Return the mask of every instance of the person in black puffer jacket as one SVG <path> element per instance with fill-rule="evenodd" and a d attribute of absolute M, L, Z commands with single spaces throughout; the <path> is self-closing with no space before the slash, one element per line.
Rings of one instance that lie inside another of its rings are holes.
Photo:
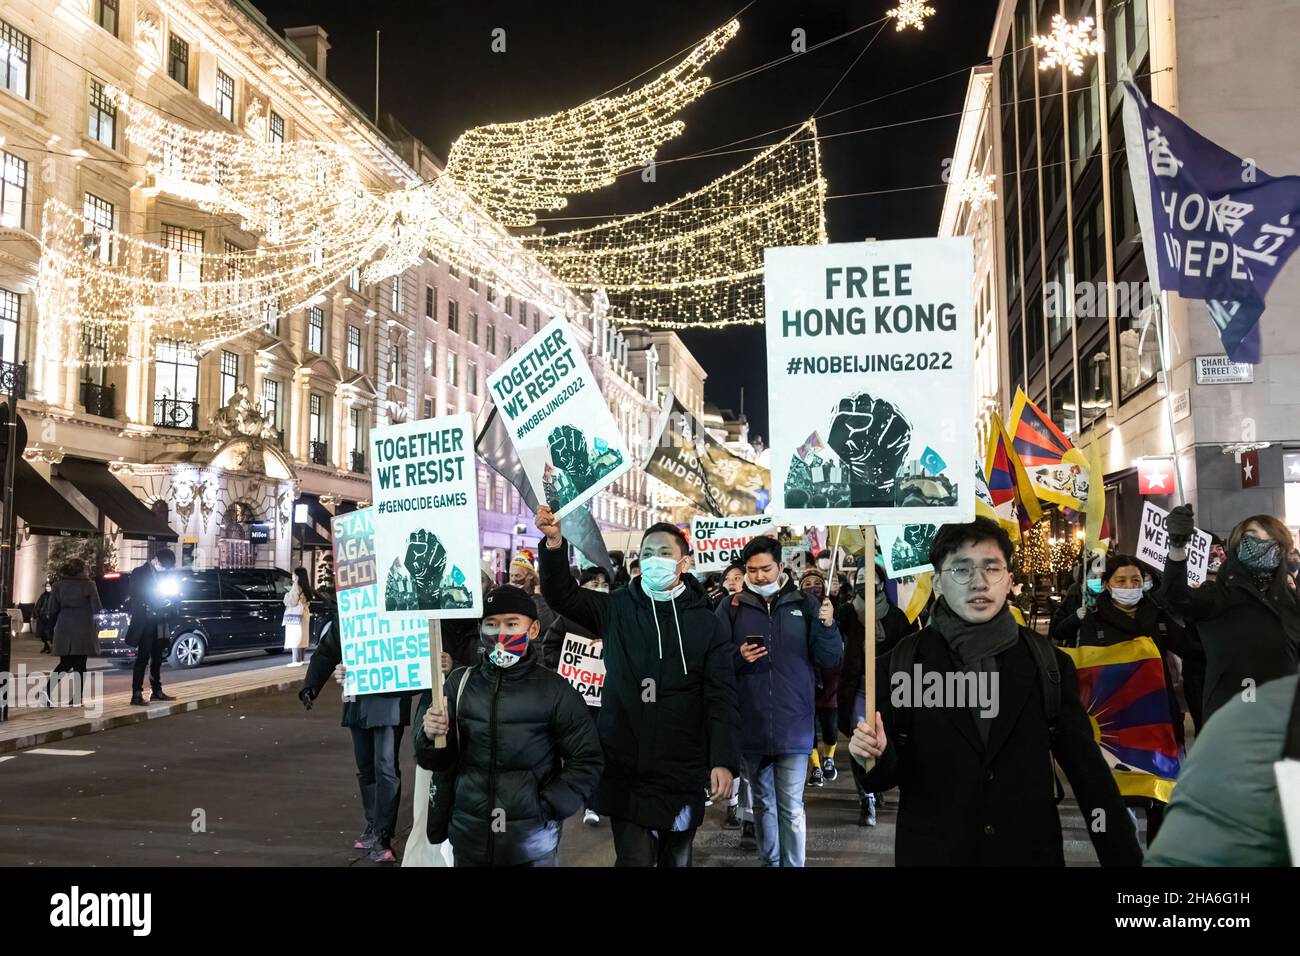
<path fill-rule="evenodd" d="M 425 691 L 416 707 L 414 747 L 418 765 L 438 772 L 457 767 L 454 799 L 448 833 L 457 866 L 555 866 L 562 821 L 579 810 L 595 788 L 604 764 L 599 741 L 581 695 L 564 678 L 540 665 L 537 611 L 530 595 L 510 585 L 497 588 L 484 598 L 483 639 L 485 654 L 478 666 L 453 670 L 446 680 L 443 713 L 430 711 L 431 694 Z M 433 738 L 446 733 L 446 747 L 436 748 Z"/>

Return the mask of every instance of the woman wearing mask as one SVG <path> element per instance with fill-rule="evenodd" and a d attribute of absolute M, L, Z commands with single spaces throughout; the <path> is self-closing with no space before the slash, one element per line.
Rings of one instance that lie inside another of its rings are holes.
<path fill-rule="evenodd" d="M 59 696 L 70 704 L 79 703 L 84 683 L 87 657 L 99 655 L 98 630 L 94 617 L 101 609 L 101 603 L 95 585 L 89 578 L 87 567 L 81 558 L 71 558 L 60 568 L 60 575 L 50 591 L 50 614 L 54 622 L 52 637 L 52 652 L 61 657 L 54 674 L 69 673 L 75 675 L 71 694 Z"/>
<path fill-rule="evenodd" d="M 868 608 L 864 594 L 865 569 L 858 568 L 853 588 L 853 597 L 836 611 L 836 619 L 845 641 L 845 651 L 837 694 L 839 730 L 850 737 L 859 717 L 856 710 L 862 707 L 865 664 L 865 624 L 867 612 L 875 615 L 876 657 L 878 662 L 886 658 L 904 636 L 920 629 L 918 624 L 909 620 L 906 614 L 891 603 L 884 585 L 886 573 L 882 565 L 877 562 L 873 602 Z M 863 785 L 864 771 L 854 759 L 848 763 L 852 771 L 860 802 L 859 826 L 876 826 L 876 798 Z"/>
<path fill-rule="evenodd" d="M 304 568 L 300 566 L 295 569 L 293 584 L 284 598 L 284 612 L 282 620 L 284 631 L 284 649 L 292 651 L 292 660 L 287 666 L 294 667 L 304 664 L 304 651 L 308 644 L 310 632 L 310 616 L 309 603 L 315 596 Z"/>
<path fill-rule="evenodd" d="M 822 786 L 826 782 L 834 782 L 838 776 L 835 758 L 838 736 L 837 720 L 838 712 L 837 696 L 842 664 L 831 667 L 816 666 L 816 672 L 814 745 L 810 755 L 811 770 L 809 784 L 813 786 Z M 799 586 L 802 591 L 812 594 L 819 606 L 827 595 L 825 573 L 819 569 L 809 569 L 800 579 Z M 817 743 L 819 737 L 821 742 L 820 749 Z"/>
<path fill-rule="evenodd" d="M 1240 522 L 1229 535 L 1223 564 L 1215 580 L 1195 589 L 1188 584 L 1186 546 L 1195 528 L 1191 505 L 1174 507 L 1168 518 L 1169 550 L 1162 593 L 1163 603 L 1190 623 L 1194 622 L 1206 662 L 1203 720 L 1208 721 L 1216 710 L 1239 694 L 1253 700 L 1254 689 L 1270 680 L 1296 673 L 1300 652 L 1300 607 L 1294 586 L 1283 560 L 1294 544 L 1289 530 L 1280 520 L 1268 515 L 1257 515 Z"/>
<path fill-rule="evenodd" d="M 1103 588 L 1092 609 L 1086 613 L 1079 626 L 1074 647 L 1107 647 L 1145 637 L 1152 641 L 1161 655 L 1167 718 L 1177 749 L 1181 752 L 1185 746 L 1182 712 L 1174 689 L 1174 682 L 1165 653 L 1186 654 L 1187 650 L 1183 632 L 1149 596 L 1149 588 L 1142 569 L 1134 558 L 1116 554 L 1110 558 L 1101 579 Z M 1163 819 L 1165 800 L 1153 794 L 1145 796 L 1126 796 L 1127 805 L 1144 807 L 1146 812 L 1148 846 L 1154 838 Z"/>

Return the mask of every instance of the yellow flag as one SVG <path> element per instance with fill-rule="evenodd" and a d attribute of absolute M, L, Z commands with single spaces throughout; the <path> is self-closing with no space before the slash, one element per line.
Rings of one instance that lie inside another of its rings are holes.
<path fill-rule="evenodd" d="M 914 589 L 905 612 L 909 622 L 915 622 L 920 614 L 924 609 L 933 591 L 933 572 L 924 572 L 916 577 Z"/>
<path fill-rule="evenodd" d="M 1100 539 L 1104 522 L 1106 497 L 1103 468 L 1099 438 L 1094 435 L 1089 451 L 1089 488 L 1085 506 L 1085 549 L 1089 551 L 1099 550 L 1104 553 L 1107 545 Z"/>

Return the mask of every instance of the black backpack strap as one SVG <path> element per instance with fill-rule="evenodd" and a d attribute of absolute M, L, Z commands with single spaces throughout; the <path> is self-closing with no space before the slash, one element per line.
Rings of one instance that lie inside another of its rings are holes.
<path fill-rule="evenodd" d="M 1061 709 L 1061 674 L 1055 647 L 1045 638 L 1035 633 L 1025 633 L 1039 675 L 1043 698 L 1044 712 L 1051 735 L 1055 737 Z"/>
<path fill-rule="evenodd" d="M 892 651 L 889 658 L 889 680 L 885 693 L 892 693 L 892 676 L 903 672 L 910 680 L 917 657 L 919 641 L 918 636 L 920 632 L 914 632 L 902 638 Z M 913 709 L 910 705 L 894 709 L 892 733 L 901 745 L 906 745 L 912 726 Z"/>
<path fill-rule="evenodd" d="M 1300 760 L 1300 682 L 1298 682 L 1296 695 L 1292 706 L 1288 723 L 1286 736 L 1282 754 L 1282 759 Z"/>

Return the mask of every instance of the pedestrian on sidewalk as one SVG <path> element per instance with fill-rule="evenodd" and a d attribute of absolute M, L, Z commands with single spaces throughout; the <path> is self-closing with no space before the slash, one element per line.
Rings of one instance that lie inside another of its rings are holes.
<path fill-rule="evenodd" d="M 35 604 L 32 616 L 32 628 L 35 635 L 42 643 L 41 654 L 50 654 L 53 636 L 54 619 L 50 611 L 50 601 L 55 578 L 49 578 L 46 583 L 45 588 Z"/>
<path fill-rule="evenodd" d="M 456 866 L 555 866 L 562 822 L 581 808 L 594 790 L 604 763 L 599 740 L 581 695 L 562 677 L 541 665 L 537 606 L 524 590 L 506 584 L 485 595 L 481 639 L 485 655 L 475 667 L 455 669 L 445 680 L 441 713 L 431 710 L 432 692 L 422 693 L 415 714 L 414 751 L 418 765 L 432 771 L 456 770 L 448 834 Z M 433 738 L 446 735 L 446 747 L 435 747 Z"/>
<path fill-rule="evenodd" d="M 365 851 L 370 862 L 388 864 L 398 862 L 391 844 L 396 831 L 401 796 L 400 747 L 405 728 L 410 722 L 412 693 L 382 693 L 344 697 L 341 726 L 348 727 L 352 735 L 358 782 L 366 824 L 365 830 L 354 842 L 354 849 Z M 343 664 L 336 602 L 328 605 L 329 618 L 315 652 L 309 662 L 299 698 L 308 711 L 332 675 L 338 684 L 344 685 L 346 669 Z"/>
<path fill-rule="evenodd" d="M 835 624 L 831 602 L 799 589 L 780 564 L 781 546 L 777 539 L 763 535 L 748 542 L 741 556 L 746 569 L 744 588 L 716 609 L 720 635 L 732 646 L 742 726 L 742 760 L 752 793 L 759 856 L 765 866 L 803 867 L 805 856 L 805 816 L 803 799 L 806 763 L 813 748 L 817 667 L 837 667 L 843 660 L 843 641 Z"/>
<path fill-rule="evenodd" d="M 77 706 L 82 702 L 87 659 L 100 653 L 95 616 L 101 609 L 101 602 L 95 584 L 90 580 L 86 564 L 82 559 L 74 557 L 65 562 L 50 593 L 49 607 L 50 615 L 54 622 L 52 640 L 53 653 L 61 658 L 53 674 L 71 674 L 72 683 L 69 694 L 58 692 L 58 699 Z M 56 695 L 51 693 L 51 701 Z"/>
<path fill-rule="evenodd" d="M 311 586 L 305 568 L 300 566 L 294 569 L 292 586 L 285 596 L 282 623 L 284 630 L 284 649 L 292 651 L 292 660 L 287 666 L 294 667 L 303 665 L 304 653 L 308 645 L 310 632 L 310 615 L 309 602 L 315 599 L 316 595 Z"/>
<path fill-rule="evenodd" d="M 175 700 L 163 692 L 160 673 L 161 664 L 170 644 L 170 636 L 167 632 L 167 615 L 171 605 L 171 598 L 161 587 L 165 575 L 174 569 L 176 562 L 175 552 L 163 547 L 148 562 L 131 573 L 128 589 L 130 620 L 125 643 L 138 649 L 133 672 L 131 705 L 147 706 L 143 694 L 143 683 L 146 670 L 150 675 L 151 693 L 149 702 Z"/>

